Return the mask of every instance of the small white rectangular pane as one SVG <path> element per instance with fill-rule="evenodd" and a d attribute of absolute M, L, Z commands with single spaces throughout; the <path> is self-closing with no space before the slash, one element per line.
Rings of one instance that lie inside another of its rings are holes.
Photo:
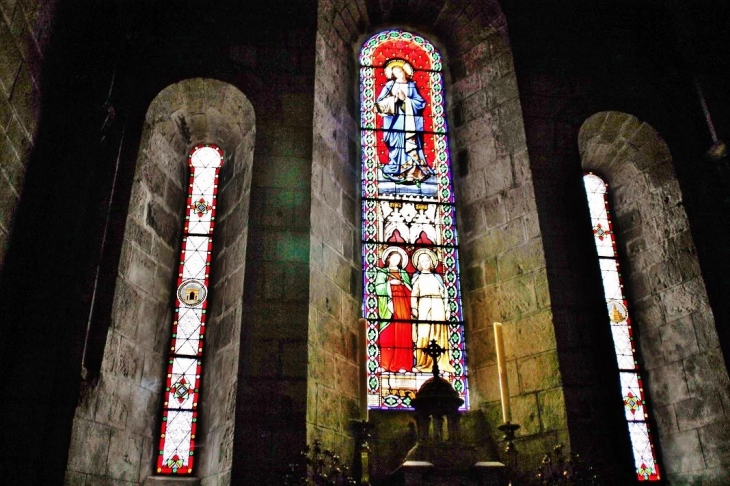
<path fill-rule="evenodd" d="M 210 216 L 205 214 L 202 218 L 197 216 L 197 214 L 191 214 L 188 224 L 188 229 L 189 233 L 194 234 L 206 234 L 210 233 Z"/>
<path fill-rule="evenodd" d="M 635 369 L 635 361 L 632 355 L 620 354 L 617 353 L 617 360 L 619 369 L 624 370 L 628 370 Z"/>
<path fill-rule="evenodd" d="M 183 462 L 182 467 L 187 466 L 189 462 L 190 444 L 192 428 L 193 411 L 180 411 L 170 410 L 167 416 L 167 420 L 163 453 L 163 464 L 177 455 Z"/>
<path fill-rule="evenodd" d="M 206 272 L 208 255 L 208 248 L 209 236 L 188 236 L 185 243 L 184 265 L 183 272 L 183 279 L 190 279 L 192 278 L 204 281 Z"/>
<path fill-rule="evenodd" d="M 608 228 L 608 220 L 605 205 L 604 195 L 598 194 L 591 197 L 589 196 L 588 202 L 589 204 L 589 210 L 594 227 L 597 223 L 601 223 L 604 228 Z"/>
<path fill-rule="evenodd" d="M 656 466 L 649 438 L 648 428 L 646 422 L 630 422 L 628 423 L 635 464 L 637 472 L 648 470 L 650 474 L 656 474 Z"/>
<path fill-rule="evenodd" d="M 205 281 L 207 261 L 207 255 L 202 254 L 199 252 L 193 252 L 185 254 L 185 266 L 183 270 L 183 279 L 195 279 Z"/>
<path fill-rule="evenodd" d="M 193 182 L 193 190 L 192 194 L 195 196 L 204 197 L 212 197 L 214 193 L 215 175 L 215 170 L 196 170 Z"/>
<path fill-rule="evenodd" d="M 206 235 L 204 236 L 197 236 L 193 235 L 187 237 L 185 243 L 185 249 L 186 253 L 190 252 L 193 253 L 198 252 L 202 253 L 206 253 L 209 245 L 210 237 Z"/>
<path fill-rule="evenodd" d="M 628 326 L 624 325 L 612 325 L 611 329 L 613 337 L 614 347 L 616 352 L 619 369 L 627 370 L 631 370 L 635 368 L 633 348 L 630 338 Z"/>
<path fill-rule="evenodd" d="M 621 287 L 617 266 L 615 261 L 610 259 L 599 259 L 604 288 L 604 294 L 607 300 L 623 300 L 623 293 Z"/>
<path fill-rule="evenodd" d="M 202 315 L 202 308 L 191 308 L 181 307 L 178 321 L 177 334 L 175 338 L 175 354 L 194 356 L 198 354 L 199 343 Z"/>

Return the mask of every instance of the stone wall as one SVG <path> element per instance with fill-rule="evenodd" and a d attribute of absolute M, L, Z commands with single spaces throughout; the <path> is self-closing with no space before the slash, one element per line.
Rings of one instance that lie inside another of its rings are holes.
<path fill-rule="evenodd" d="M 581 127 L 579 142 L 583 169 L 603 177 L 608 183 L 619 254 L 622 260 L 630 307 L 645 373 L 645 383 L 657 430 L 656 436 L 667 479 L 678 484 L 726 479 L 730 471 L 730 452 L 727 447 L 730 436 L 730 423 L 726 414 L 730 399 L 730 384 L 700 268 L 680 188 L 675 176 L 669 148 L 653 128 L 627 113 L 601 112 L 590 117 Z"/>
<path fill-rule="evenodd" d="M 362 25 L 367 19 L 364 2 L 319 2 L 313 133 L 311 234 L 310 249 L 309 358 L 307 410 L 307 434 L 309 443 L 316 438 L 346 458 L 352 457 L 353 442 L 349 420 L 364 417 L 360 399 L 360 371 L 365 364 L 359 362 L 358 348 L 362 345 L 357 319 L 361 316 L 361 293 L 360 178 L 357 81 L 359 73 L 355 66 L 353 53 L 354 41 L 358 35 L 358 24 Z"/>
<path fill-rule="evenodd" d="M 576 86 L 553 79 L 539 71 L 524 74 L 520 79 L 520 96 L 529 155 L 529 168 L 532 175 L 551 300 L 551 310 L 571 449 L 599 466 L 607 466 L 602 476 L 618 484 L 631 480 L 635 476 L 628 438 L 622 431 L 624 420 L 620 402 L 618 376 L 609 326 L 596 325 L 607 320 L 602 285 L 591 232 L 577 146 L 578 127 L 573 128 L 573 118 L 579 118 L 584 108 L 579 97 L 583 92 Z"/>
<path fill-rule="evenodd" d="M 306 442 L 305 417 L 307 406 L 307 359 L 310 241 L 310 199 L 312 143 L 313 70 L 314 58 L 313 2 L 297 4 L 297 9 L 306 10 L 309 17 L 290 18 L 291 25 L 282 35 L 266 37 L 270 45 L 240 45 L 232 49 L 244 65 L 254 66 L 258 77 L 252 87 L 258 90 L 253 100 L 257 115 L 256 155 L 253 172 L 243 322 L 236 417 L 234 475 L 239 484 L 256 484 L 263 474 L 278 475 L 296 458 Z"/>
<path fill-rule="evenodd" d="M 199 448 L 196 468 L 205 485 L 230 475 L 243 292 L 243 279 L 247 240 L 247 227 L 255 130 L 253 108 L 241 92 L 222 82 L 197 78 L 177 83 L 162 91 L 149 108 L 141 141 L 114 297 L 114 305 L 99 382 L 91 384 L 83 391 L 74 421 L 66 479 L 72 485 L 94 484 L 107 479 L 136 485 L 154 472 L 168 348 L 172 323 L 174 294 L 189 170 L 187 160 L 188 150 L 198 143 L 214 143 L 223 149 L 226 161 L 221 173 L 218 201 L 219 210 L 214 245 L 207 338 L 203 361 L 204 373 L 198 442 L 212 446 Z"/>
<path fill-rule="evenodd" d="M 456 186 L 460 212 L 461 258 L 472 406 L 484 412 L 492 439 L 498 442 L 502 434 L 495 429 L 502 421 L 494 344 L 493 321 L 504 322 L 505 345 L 512 409 L 512 421 L 521 425 L 518 444 L 524 468 L 532 468 L 557 441 L 569 445 L 565 407 L 542 240 L 526 144 L 516 77 L 504 19 L 497 8 L 487 6 L 483 11 L 443 13 L 443 25 L 462 23 L 464 18 L 481 18 L 484 24 L 480 36 L 460 39 L 456 49 L 448 52 L 452 75 L 451 100 L 452 152 L 457 170 Z"/>
<path fill-rule="evenodd" d="M 39 2 L 28 0 L 0 1 L 0 265 L 1 269 L 17 203 L 21 194 L 25 170 L 33 145 L 40 114 L 41 64 L 51 29 L 51 25 L 57 1 Z"/>

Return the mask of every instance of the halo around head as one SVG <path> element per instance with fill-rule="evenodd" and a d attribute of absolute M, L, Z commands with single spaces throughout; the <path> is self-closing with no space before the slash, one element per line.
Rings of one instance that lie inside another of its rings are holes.
<path fill-rule="evenodd" d="M 421 255 L 428 255 L 430 259 L 432 264 L 432 268 L 435 269 L 438 263 L 438 258 L 436 254 L 431 250 L 426 248 L 422 248 L 415 251 L 412 256 L 412 262 L 415 268 L 420 269 L 418 266 L 418 261 Z"/>
<path fill-rule="evenodd" d="M 413 69 L 411 65 L 407 61 L 400 59 L 391 59 L 386 63 L 385 68 L 385 75 L 388 80 L 393 79 L 392 70 L 394 67 L 398 67 L 402 68 L 406 75 L 408 79 L 412 78 L 413 74 Z"/>
<path fill-rule="evenodd" d="M 408 256 L 404 249 L 396 246 L 390 246 L 384 250 L 381 258 L 384 265 L 387 266 L 388 264 L 388 260 L 391 254 L 395 252 L 399 254 L 401 258 L 400 257 L 399 267 L 404 268 L 408 261 Z"/>

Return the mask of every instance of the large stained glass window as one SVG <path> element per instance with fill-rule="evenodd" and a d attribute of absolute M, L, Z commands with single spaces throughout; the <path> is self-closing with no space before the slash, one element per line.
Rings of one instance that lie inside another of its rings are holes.
<path fill-rule="evenodd" d="M 193 470 L 201 372 L 201 364 L 205 331 L 210 262 L 212 249 L 219 171 L 223 163 L 223 153 L 218 147 L 211 145 L 200 145 L 193 148 L 188 157 L 190 172 L 185 221 L 179 267 L 171 343 L 169 348 L 167 373 L 157 467 L 157 472 L 164 474 L 190 474 Z"/>
<path fill-rule="evenodd" d="M 618 365 L 625 416 L 632 446 L 637 478 L 641 481 L 659 481 L 660 474 L 649 424 L 649 411 L 646 405 L 642 380 L 636 354 L 634 335 L 628 309 L 628 304 L 624 294 L 619 262 L 617 258 L 616 243 L 613 231 L 609 208 L 607 185 L 602 179 L 594 174 L 584 174 L 584 180 L 592 222 L 594 239 L 599 259 L 603 282 L 604 291 Z"/>
<path fill-rule="evenodd" d="M 432 376 L 434 360 L 423 350 L 434 341 L 446 351 L 436 361 L 440 374 L 451 383 L 465 401 L 463 408 L 468 408 L 465 354 L 454 203 L 444 103 L 441 55 L 428 40 L 402 30 L 389 30 L 378 34 L 366 41 L 360 53 L 362 172 L 362 197 L 364 289 L 363 312 L 367 322 L 367 383 L 368 407 L 388 409 L 409 408 L 417 390 Z"/>

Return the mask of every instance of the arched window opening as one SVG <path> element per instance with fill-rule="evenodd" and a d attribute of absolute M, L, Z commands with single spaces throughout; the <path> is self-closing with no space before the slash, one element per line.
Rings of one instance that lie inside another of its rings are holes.
<path fill-rule="evenodd" d="M 223 151 L 215 145 L 203 144 L 193 148 L 188 157 L 190 171 L 184 228 L 175 299 L 175 310 L 169 354 L 157 465 L 157 472 L 164 474 L 188 474 L 193 472 L 195 438 L 196 434 L 202 359 L 208 297 L 209 273 L 212 249 L 218 187 L 218 175 L 223 162 Z"/>
<path fill-rule="evenodd" d="M 468 408 L 464 334 L 460 287 L 455 209 L 445 110 L 441 56 L 432 44 L 422 37 L 400 30 L 389 30 L 375 35 L 365 42 L 360 54 L 362 171 L 362 224 L 364 285 L 363 312 L 367 321 L 367 388 L 368 408 L 398 409 L 411 407 L 411 401 L 422 384 L 432 376 L 434 361 L 423 349 L 434 341 L 446 351 L 435 361 L 441 376 L 449 380 L 465 401 L 462 409 Z"/>
<path fill-rule="evenodd" d="M 607 184 L 595 174 L 589 173 L 583 176 L 592 224 L 594 239 L 598 256 L 618 367 L 626 421 L 631 442 L 637 477 L 638 481 L 659 481 L 660 473 L 649 423 L 649 411 L 646 405 L 642 380 L 635 347 L 635 340 L 628 308 L 628 303 L 623 291 L 623 287 L 609 207 Z"/>

